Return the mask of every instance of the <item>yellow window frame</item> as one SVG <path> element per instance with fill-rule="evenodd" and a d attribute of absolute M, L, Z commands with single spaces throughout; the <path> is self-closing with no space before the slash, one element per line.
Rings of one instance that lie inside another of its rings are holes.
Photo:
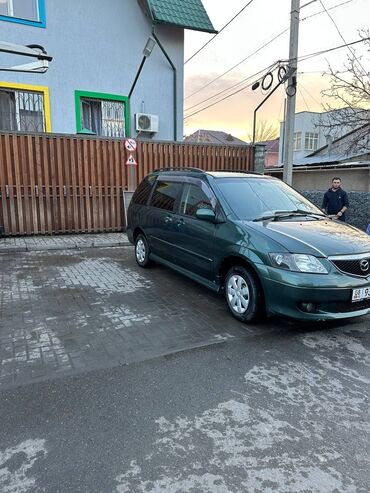
<path fill-rule="evenodd" d="M 43 94 L 44 108 L 45 122 L 45 126 L 46 132 L 51 132 L 51 119 L 50 98 L 49 89 L 47 86 L 43 86 L 24 84 L 8 82 L 0 82 L 0 88 L 9 89 L 20 90 L 30 92 L 37 92 Z"/>

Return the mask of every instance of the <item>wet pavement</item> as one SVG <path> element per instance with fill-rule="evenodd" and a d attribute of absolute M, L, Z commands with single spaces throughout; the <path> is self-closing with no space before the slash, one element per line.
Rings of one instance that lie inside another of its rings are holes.
<path fill-rule="evenodd" d="M 159 265 L 145 271 L 136 266 L 132 247 L 0 254 L 0 493 L 368 493 L 370 489 L 370 317 L 329 323 L 301 323 L 273 318 L 258 325 L 245 326 L 230 317 L 223 298 Z"/>
<path fill-rule="evenodd" d="M 6 254 L 0 255 L 0 387 L 9 386 L 87 371 L 140 361 L 170 353 L 216 343 L 235 337 L 246 337 L 252 330 L 231 319 L 222 298 L 163 267 L 157 266 L 149 270 L 140 269 L 135 263 L 132 247 L 118 248 L 89 249 L 78 251 L 52 251 Z"/>

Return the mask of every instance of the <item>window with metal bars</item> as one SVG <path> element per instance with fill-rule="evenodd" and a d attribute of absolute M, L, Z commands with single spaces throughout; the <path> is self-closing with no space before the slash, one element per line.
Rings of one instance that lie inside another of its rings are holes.
<path fill-rule="evenodd" d="M 46 132 L 46 127 L 44 105 L 44 94 L 37 92 L 31 92 L 7 89 L 0 89 L 0 131 L 40 132 Z"/>
<path fill-rule="evenodd" d="M 88 131 L 99 136 L 122 138 L 126 137 L 125 105 L 124 102 L 111 100 L 104 100 L 85 98 L 81 98 L 81 126 L 84 131 Z"/>

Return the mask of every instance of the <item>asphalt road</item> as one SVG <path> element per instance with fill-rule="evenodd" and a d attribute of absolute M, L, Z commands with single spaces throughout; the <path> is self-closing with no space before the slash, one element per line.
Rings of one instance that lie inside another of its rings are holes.
<path fill-rule="evenodd" d="M 205 348 L 190 350 L 135 363 L 92 371 L 12 388 L 0 392 L 0 493 L 48 492 L 77 493 L 250 493 L 346 493 L 370 491 L 369 400 L 370 365 L 369 317 L 360 320 L 334 324 L 300 325 L 278 320 L 270 322 L 269 330 L 256 326 L 249 330 L 247 336 L 211 344 Z"/>

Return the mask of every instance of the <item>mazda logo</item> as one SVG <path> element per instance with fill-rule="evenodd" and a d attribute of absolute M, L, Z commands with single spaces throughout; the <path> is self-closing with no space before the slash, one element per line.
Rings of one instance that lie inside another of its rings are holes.
<path fill-rule="evenodd" d="M 370 265 L 368 260 L 365 259 L 360 262 L 360 267 L 363 272 L 365 272 L 369 270 L 369 265 Z"/>

